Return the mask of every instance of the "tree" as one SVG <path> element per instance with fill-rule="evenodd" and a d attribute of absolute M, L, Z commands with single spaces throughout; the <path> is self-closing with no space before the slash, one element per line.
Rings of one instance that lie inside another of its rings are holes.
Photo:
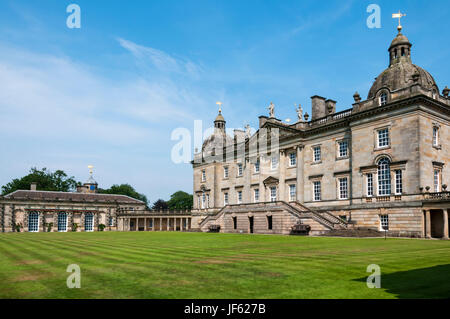
<path fill-rule="evenodd" d="M 74 177 L 69 177 L 64 171 L 60 170 L 55 171 L 54 173 L 44 168 L 40 170 L 36 168 L 31 168 L 29 174 L 21 178 L 14 179 L 10 182 L 2 187 L 2 195 L 8 194 L 17 190 L 29 190 L 31 183 L 35 182 L 37 185 L 36 189 L 46 191 L 56 191 L 67 192 L 76 190 L 77 183 Z"/>
<path fill-rule="evenodd" d="M 178 191 L 173 194 L 172 194 L 170 199 L 167 203 L 169 209 L 192 209 L 193 205 L 193 195 L 187 193 L 183 191 Z"/>
<path fill-rule="evenodd" d="M 137 192 L 132 186 L 128 184 L 124 184 L 118 185 L 115 184 L 108 189 L 98 189 L 98 193 L 105 194 L 125 195 L 142 201 L 147 205 L 148 205 L 148 200 L 146 196 Z"/>
<path fill-rule="evenodd" d="M 167 202 L 161 199 L 159 199 L 153 204 L 152 209 L 155 210 L 166 210 L 168 209 L 168 205 Z"/>

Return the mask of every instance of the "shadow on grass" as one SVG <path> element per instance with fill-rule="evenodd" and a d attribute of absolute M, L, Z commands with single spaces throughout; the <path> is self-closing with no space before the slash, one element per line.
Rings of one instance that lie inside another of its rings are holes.
<path fill-rule="evenodd" d="M 398 272 L 384 275 L 381 267 L 381 289 L 385 289 L 389 293 L 395 295 L 395 297 L 407 299 L 414 298 L 450 298 L 450 264 L 445 264 L 431 267 Z M 367 278 L 366 276 L 365 278 L 355 279 L 355 281 L 362 281 L 366 282 Z"/>

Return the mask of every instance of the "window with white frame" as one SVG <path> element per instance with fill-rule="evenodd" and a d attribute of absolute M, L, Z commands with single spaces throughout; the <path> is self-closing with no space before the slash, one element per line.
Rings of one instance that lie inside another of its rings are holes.
<path fill-rule="evenodd" d="M 378 177 L 378 195 L 383 196 L 387 196 L 391 194 L 391 187 L 390 166 L 390 162 L 388 158 L 384 157 L 378 162 L 378 167 L 377 171 Z"/>
<path fill-rule="evenodd" d="M 67 230 L 67 213 L 63 212 L 60 212 L 59 214 L 58 212 L 57 225 L 58 232 L 66 232 Z"/>
<path fill-rule="evenodd" d="M 366 177 L 367 181 L 367 196 L 371 197 L 372 195 L 373 197 L 373 175 L 372 173 L 368 173 Z"/>
<path fill-rule="evenodd" d="M 94 229 L 94 217 L 93 213 L 87 213 L 85 216 L 85 222 L 84 220 L 85 226 L 85 231 L 88 232 L 92 232 Z"/>
<path fill-rule="evenodd" d="M 273 170 L 277 169 L 278 165 L 278 156 L 272 156 L 271 161 L 271 169 Z"/>
<path fill-rule="evenodd" d="M 259 202 L 259 189 L 257 188 L 255 189 L 254 190 L 254 202 L 256 202 L 254 203 Z"/>
<path fill-rule="evenodd" d="M 321 147 L 319 146 L 315 146 L 313 149 L 313 161 L 316 162 L 320 162 L 321 160 Z"/>
<path fill-rule="evenodd" d="M 289 154 L 289 166 L 294 167 L 292 166 L 296 166 L 296 153 L 293 152 Z"/>
<path fill-rule="evenodd" d="M 224 178 L 228 178 L 229 176 L 229 168 L 230 167 L 226 166 L 224 168 Z"/>
<path fill-rule="evenodd" d="M 260 161 L 258 158 L 254 165 L 254 171 L 255 173 L 259 173 L 260 171 Z"/>
<path fill-rule="evenodd" d="M 237 203 L 240 204 L 242 203 L 242 191 L 238 191 L 237 194 Z"/>
<path fill-rule="evenodd" d="M 379 97 L 379 105 L 382 106 L 387 104 L 387 100 L 388 96 L 386 92 L 383 92 Z"/>
<path fill-rule="evenodd" d="M 314 181 L 313 184 L 313 200 L 316 201 L 320 201 L 321 199 L 321 181 Z"/>
<path fill-rule="evenodd" d="M 395 170 L 395 194 L 400 195 L 402 194 L 402 170 Z"/>
<path fill-rule="evenodd" d="M 296 199 L 296 185 L 294 184 L 290 184 L 289 187 L 289 200 L 291 201 L 295 201 Z"/>
<path fill-rule="evenodd" d="M 229 197 L 228 192 L 225 192 L 224 195 L 224 206 L 227 205 L 228 205 L 229 201 Z"/>
<path fill-rule="evenodd" d="M 238 176 L 243 176 L 243 164 L 241 163 L 236 164 L 238 165 Z"/>
<path fill-rule="evenodd" d="M 111 216 L 109 218 L 109 223 L 108 224 L 110 227 L 114 226 L 114 218 L 115 217 Z M 151 223 L 151 220 L 150 221 Z"/>
<path fill-rule="evenodd" d="M 206 180 L 206 171 L 204 168 L 202 171 L 202 175 L 201 179 L 202 177 L 202 182 L 205 182 Z"/>
<path fill-rule="evenodd" d="M 390 129 L 386 128 L 377 131 L 377 146 L 378 148 L 385 147 L 389 146 L 389 130 Z"/>
<path fill-rule="evenodd" d="M 434 169 L 434 192 L 440 192 L 440 170 L 436 169 Z"/>
<path fill-rule="evenodd" d="M 433 146 L 439 146 L 439 128 L 436 126 L 434 126 L 433 129 Z"/>
<path fill-rule="evenodd" d="M 208 193 L 206 196 L 207 200 L 206 201 L 206 207 L 209 208 L 210 206 L 210 196 Z"/>
<path fill-rule="evenodd" d="M 380 230 L 384 230 L 385 231 L 389 230 L 389 215 L 387 214 L 383 215 L 380 215 Z"/>
<path fill-rule="evenodd" d="M 348 178 L 346 177 L 342 177 L 344 178 L 339 178 L 339 199 L 348 199 Z"/>
<path fill-rule="evenodd" d="M 204 209 L 206 208 L 206 195 L 207 194 L 203 193 L 202 196 L 201 208 Z"/>
<path fill-rule="evenodd" d="M 338 143 L 339 147 L 339 157 L 347 157 L 348 155 L 348 142 L 346 141 L 341 141 Z"/>
<path fill-rule="evenodd" d="M 31 232 L 38 232 L 39 230 L 39 213 L 35 212 L 30 212 L 28 216 L 28 231 Z"/>
<path fill-rule="evenodd" d="M 277 188 L 275 186 L 271 186 L 273 187 L 270 187 L 270 200 L 271 202 L 275 202 L 277 199 Z"/>

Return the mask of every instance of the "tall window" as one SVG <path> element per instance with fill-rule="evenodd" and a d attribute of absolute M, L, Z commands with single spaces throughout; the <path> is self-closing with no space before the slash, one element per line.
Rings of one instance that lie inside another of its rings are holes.
<path fill-rule="evenodd" d="M 380 215 L 380 226 L 381 230 L 387 230 L 385 231 L 389 230 L 389 215 L 385 214 L 387 215 Z"/>
<path fill-rule="evenodd" d="M 373 175 L 374 174 L 371 173 L 367 174 L 367 196 L 373 196 Z"/>
<path fill-rule="evenodd" d="M 28 231 L 31 232 L 38 232 L 39 230 L 39 213 L 35 212 L 31 212 L 28 216 Z"/>
<path fill-rule="evenodd" d="M 238 191 L 237 194 L 237 203 L 240 204 L 242 203 L 242 191 Z"/>
<path fill-rule="evenodd" d="M 291 167 L 296 166 L 296 153 L 290 153 L 289 156 L 289 164 Z"/>
<path fill-rule="evenodd" d="M 435 169 L 434 172 L 434 192 L 440 192 L 440 171 L 437 169 Z"/>
<path fill-rule="evenodd" d="M 114 218 L 115 217 L 111 216 L 109 218 L 109 225 L 110 227 L 114 226 Z M 150 220 L 150 224 L 152 222 L 151 218 Z M 151 225 L 150 227 L 152 227 Z"/>
<path fill-rule="evenodd" d="M 313 161 L 316 162 L 320 162 L 321 160 L 321 150 L 320 146 L 315 146 L 313 149 Z"/>
<path fill-rule="evenodd" d="M 348 178 L 346 177 L 342 178 L 339 178 L 339 199 L 347 199 L 348 197 Z"/>
<path fill-rule="evenodd" d="M 200 208 L 201 208 L 201 199 L 200 195 L 197 195 L 197 207 Z"/>
<path fill-rule="evenodd" d="M 277 191 L 276 187 L 272 186 L 274 187 L 270 187 L 270 198 L 271 202 L 275 202 L 277 199 Z"/>
<path fill-rule="evenodd" d="M 378 195 L 385 196 L 390 195 L 391 193 L 391 188 L 390 167 L 390 162 L 388 158 L 385 157 L 378 161 Z"/>
<path fill-rule="evenodd" d="M 273 225 L 272 224 L 272 216 L 267 216 L 267 218 L 268 230 L 272 230 Z"/>
<path fill-rule="evenodd" d="M 209 208 L 210 206 L 210 197 L 208 193 L 206 196 L 206 207 Z"/>
<path fill-rule="evenodd" d="M 295 201 L 296 199 L 296 186 L 295 184 L 291 184 L 290 186 L 289 184 L 289 200 L 291 201 Z"/>
<path fill-rule="evenodd" d="M 377 136 L 378 136 L 377 140 L 377 144 L 379 148 L 389 146 L 389 132 L 388 128 L 380 130 L 379 129 Z"/>
<path fill-rule="evenodd" d="M 277 169 L 278 165 L 278 158 L 277 156 L 273 156 L 271 160 L 271 169 L 273 170 Z"/>
<path fill-rule="evenodd" d="M 320 201 L 321 199 L 321 182 L 319 181 L 314 181 L 313 184 L 313 197 L 314 201 Z"/>
<path fill-rule="evenodd" d="M 243 165 L 244 164 L 240 163 L 238 165 L 238 176 L 243 176 Z"/>
<path fill-rule="evenodd" d="M 228 178 L 229 174 L 229 168 L 230 167 L 226 166 L 224 168 L 224 178 Z"/>
<path fill-rule="evenodd" d="M 59 213 L 58 212 L 58 217 L 57 222 L 58 232 L 66 232 L 67 230 L 67 213 L 63 212 Z"/>
<path fill-rule="evenodd" d="M 433 146 L 439 146 L 439 128 L 435 126 L 433 128 Z"/>
<path fill-rule="evenodd" d="M 347 157 L 348 155 L 348 142 L 346 141 L 340 141 L 339 144 L 339 157 Z"/>
<path fill-rule="evenodd" d="M 204 168 L 202 171 L 202 182 L 205 182 L 206 180 L 206 171 Z"/>
<path fill-rule="evenodd" d="M 254 169 L 255 173 L 259 173 L 260 169 L 260 161 L 258 158 L 256 162 L 254 165 Z"/>
<path fill-rule="evenodd" d="M 204 192 L 202 195 L 202 199 L 201 208 L 204 209 L 206 208 L 206 195 Z"/>
<path fill-rule="evenodd" d="M 227 205 L 228 205 L 229 201 L 229 197 L 228 192 L 225 192 L 224 195 L 224 206 Z"/>
<path fill-rule="evenodd" d="M 402 194 L 402 171 L 400 170 L 395 170 L 395 194 L 399 194 L 398 195 Z"/>
<path fill-rule="evenodd" d="M 87 213 L 85 216 L 85 231 L 88 232 L 92 232 L 94 229 L 94 215 L 91 213 Z"/>
<path fill-rule="evenodd" d="M 254 200 L 255 204 L 257 202 L 259 202 L 259 189 L 257 188 L 258 189 L 254 189 Z"/>
<path fill-rule="evenodd" d="M 380 95 L 379 100 L 379 105 L 381 106 L 386 105 L 387 101 L 387 98 L 388 96 L 386 92 L 384 92 Z"/>

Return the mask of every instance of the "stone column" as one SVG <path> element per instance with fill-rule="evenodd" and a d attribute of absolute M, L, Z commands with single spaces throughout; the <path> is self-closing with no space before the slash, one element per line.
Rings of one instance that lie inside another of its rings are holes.
<path fill-rule="evenodd" d="M 252 203 L 253 201 L 252 199 L 251 184 L 252 166 L 249 158 L 245 158 L 244 167 L 244 178 L 243 199 L 243 203 Z"/>
<path fill-rule="evenodd" d="M 426 238 L 431 238 L 431 221 L 430 210 L 426 210 L 426 222 L 425 220 L 426 228 Z"/>
<path fill-rule="evenodd" d="M 301 146 L 297 146 L 297 187 L 296 185 L 297 193 L 297 200 L 301 203 L 305 202 L 304 201 L 304 150 L 304 146 L 300 145 Z"/>
<path fill-rule="evenodd" d="M 263 164 L 263 158 L 262 156 L 258 156 L 260 162 L 260 168 L 258 176 L 259 180 L 259 202 L 264 202 L 266 201 L 265 194 L 265 186 L 263 182 L 264 180 L 264 176 L 263 171 L 265 168 Z M 252 195 L 253 197 L 253 194 Z"/>
<path fill-rule="evenodd" d="M 183 231 L 183 218 L 180 218 L 180 231 Z"/>
<path fill-rule="evenodd" d="M 280 150 L 279 157 L 279 189 L 278 200 L 284 201 L 288 200 L 286 198 L 286 185 L 285 181 L 286 173 L 286 151 L 284 150 Z"/>
<path fill-rule="evenodd" d="M 450 209 L 443 209 L 443 216 L 444 220 L 443 223 L 444 227 L 443 236 L 444 239 L 449 239 L 449 234 L 448 217 L 448 212 Z"/>
<path fill-rule="evenodd" d="M 147 231 L 148 231 L 148 222 L 147 218 L 144 218 L 144 222 L 145 222 L 144 226 L 144 230 Z"/>
<path fill-rule="evenodd" d="M 160 221 L 159 230 L 162 231 L 162 217 L 160 217 Z"/>
<path fill-rule="evenodd" d="M 166 230 L 169 231 L 170 229 L 169 225 L 170 223 L 169 224 L 170 218 L 167 218 L 166 226 Z"/>

